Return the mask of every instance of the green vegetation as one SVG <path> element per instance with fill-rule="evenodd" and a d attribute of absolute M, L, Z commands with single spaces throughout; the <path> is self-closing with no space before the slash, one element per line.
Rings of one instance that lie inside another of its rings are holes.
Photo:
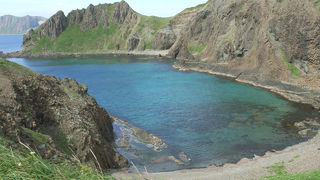
<path fill-rule="evenodd" d="M 206 47 L 208 45 L 204 44 L 194 45 L 192 43 L 190 44 L 189 44 L 188 48 L 190 53 L 193 54 L 198 54 L 202 52 Z"/>
<path fill-rule="evenodd" d="M 164 18 L 152 16 L 144 16 L 142 15 L 139 23 L 136 30 L 139 33 L 143 32 L 143 29 L 147 27 L 148 27 L 154 32 L 151 32 L 153 35 L 159 30 L 165 26 L 169 21 L 172 18 Z"/>
<path fill-rule="evenodd" d="M 314 3 L 315 7 L 316 6 L 320 3 L 320 0 L 315 0 Z"/>
<path fill-rule="evenodd" d="M 47 142 L 48 144 L 50 140 L 49 136 L 39 133 L 27 128 L 22 127 L 23 131 L 29 134 L 34 138 L 40 142 L 46 144 Z"/>
<path fill-rule="evenodd" d="M 7 146 L 6 147 L 6 142 L 3 137 L 0 137 L 0 179 L 42 179 L 46 180 L 57 179 L 115 179 L 110 176 L 98 173 L 98 172 L 88 167 L 81 164 L 76 165 L 68 164 L 70 163 L 53 164 L 43 159 L 33 152 L 27 151 L 23 153 L 13 150 Z"/>
<path fill-rule="evenodd" d="M 207 46 L 208 45 L 201 42 L 195 41 L 190 41 L 188 45 L 188 49 L 191 54 L 198 54 L 202 52 Z"/>
<path fill-rule="evenodd" d="M 284 1 L 282 0 L 277 0 L 277 2 L 281 3 L 282 2 Z"/>
<path fill-rule="evenodd" d="M 91 30 L 86 30 L 82 31 L 79 25 L 67 28 L 58 38 L 52 40 L 48 38 L 42 38 L 36 42 L 36 48 L 32 50 L 33 53 L 46 52 L 95 52 L 98 50 L 108 49 L 109 50 L 113 50 L 117 41 L 118 43 L 120 38 L 118 34 L 119 32 L 119 26 L 114 23 L 110 23 L 107 28 L 103 28 L 102 23 L 95 28 Z"/>
<path fill-rule="evenodd" d="M 209 2 L 212 0 L 208 0 L 206 3 L 200 4 L 196 6 L 184 9 L 187 10 L 192 10 L 203 7 Z"/>
<path fill-rule="evenodd" d="M 277 164 L 268 168 L 270 171 L 270 172 L 275 174 L 276 175 L 267 177 L 267 179 L 274 180 L 314 180 L 319 179 L 320 175 L 320 170 L 316 170 L 309 172 L 304 172 L 296 174 L 289 174 L 286 170 L 285 165 L 284 167 L 284 162 L 280 162 L 282 163 L 277 163 Z M 299 157 L 295 157 L 293 158 L 297 158 Z"/>
<path fill-rule="evenodd" d="M 36 74 L 35 72 L 25 67 L 12 62 L 4 59 L 0 59 L 0 69 L 2 69 L 4 71 L 11 72 L 20 73 L 24 75 L 32 75 Z"/>
<path fill-rule="evenodd" d="M 293 75 L 297 77 L 300 77 L 301 75 L 301 73 L 299 69 L 293 64 L 289 62 L 284 52 L 280 49 L 281 57 L 283 61 L 284 61 L 291 73 Z"/>

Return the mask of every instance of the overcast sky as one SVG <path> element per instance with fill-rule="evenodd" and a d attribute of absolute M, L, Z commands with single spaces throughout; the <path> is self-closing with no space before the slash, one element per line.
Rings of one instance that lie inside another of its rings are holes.
<path fill-rule="evenodd" d="M 40 16 L 49 17 L 59 10 L 63 10 L 67 15 L 71 10 L 76 9 L 86 8 L 90 4 L 96 5 L 102 3 L 110 3 L 117 2 L 117 0 L 0 0 L 0 16 L 5 15 L 26 16 L 24 15 Z M 126 0 L 134 10 L 142 14 L 147 15 L 152 15 L 164 17 L 174 16 L 185 8 L 190 7 L 206 2 L 208 0 Z"/>

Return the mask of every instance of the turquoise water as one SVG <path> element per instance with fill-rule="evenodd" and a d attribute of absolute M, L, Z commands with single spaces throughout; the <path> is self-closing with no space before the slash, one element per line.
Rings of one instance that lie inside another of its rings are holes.
<path fill-rule="evenodd" d="M 30 68 L 42 74 L 54 75 L 62 78 L 66 77 L 73 78 L 89 87 L 89 93 L 111 114 L 132 124 L 158 136 L 168 144 L 168 148 L 158 153 L 151 148 L 136 141 L 129 141 L 133 149 L 117 148 L 121 153 L 131 161 L 143 172 L 145 166 L 149 172 L 166 171 L 188 168 L 196 168 L 205 167 L 212 164 L 218 165 L 235 162 L 244 157 L 251 157 L 255 155 L 261 155 L 270 150 L 279 150 L 307 139 L 297 135 L 297 130 L 293 126 L 294 122 L 301 121 L 309 117 L 319 117 L 318 113 L 308 106 L 290 102 L 266 90 L 235 82 L 230 79 L 196 72 L 180 72 L 172 67 L 173 60 L 158 61 L 160 60 L 144 57 L 107 57 L 103 58 L 57 59 L 48 60 L 12 59 L 10 60 Z M 0 36 L 0 51 L 6 52 L 19 50 L 22 42 L 22 36 Z M 168 156 L 174 156 L 177 160 L 182 151 L 192 160 L 180 166 L 173 162 Z M 121 134 L 123 127 L 115 124 L 114 129 L 117 135 Z"/>
<path fill-rule="evenodd" d="M 0 35 L 0 51 L 7 52 L 11 52 L 20 50 L 21 48 L 22 43 L 23 35 Z"/>
<path fill-rule="evenodd" d="M 160 61 L 152 58 L 122 57 L 106 57 L 104 58 L 58 59 L 48 60 L 12 59 L 11 60 L 28 67 L 42 74 L 54 75 L 62 78 L 66 77 L 73 78 L 89 87 L 89 92 L 101 106 L 105 107 L 109 113 L 132 124 L 158 136 L 166 141 L 168 148 L 161 152 L 156 152 L 149 148 L 142 148 L 138 143 L 132 143 L 133 150 L 118 149 L 130 160 L 134 162 L 138 168 L 143 169 L 145 165 L 148 171 L 167 171 L 186 168 L 199 168 L 214 164 L 219 166 L 225 163 L 236 162 L 244 157 L 251 157 L 255 155 L 262 155 L 269 150 L 280 150 L 287 146 L 300 142 L 306 139 L 297 135 L 297 130 L 292 126 L 294 122 L 303 120 L 308 117 L 320 116 L 311 107 L 290 102 L 266 90 L 235 82 L 226 78 L 195 72 L 180 72 L 172 67 L 172 60 Z M 168 160 L 167 156 L 174 156 L 179 160 L 179 152 L 184 152 L 192 160 L 183 166 L 179 166 L 172 161 Z M 115 126 L 116 134 L 120 131 L 121 127 Z"/>

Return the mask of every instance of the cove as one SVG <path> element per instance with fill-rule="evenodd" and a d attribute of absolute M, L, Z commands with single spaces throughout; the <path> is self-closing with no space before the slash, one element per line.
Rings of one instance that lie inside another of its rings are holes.
<path fill-rule="evenodd" d="M 173 59 L 161 60 L 148 57 L 128 57 L 75 58 L 71 59 L 10 59 L 10 60 L 25 66 L 39 73 L 52 75 L 62 78 L 73 78 L 89 87 L 89 93 L 112 115 L 157 136 L 165 141 L 168 147 L 160 152 L 155 151 L 147 145 L 135 140 L 129 142 L 132 148 L 118 148 L 119 151 L 143 172 L 145 167 L 150 172 L 169 171 L 188 168 L 202 168 L 213 164 L 219 166 L 228 163 L 234 163 L 245 157 L 250 158 L 256 155 L 263 155 L 266 151 L 280 150 L 286 147 L 306 140 L 315 134 L 311 134 L 303 137 L 299 135 L 294 123 L 310 118 L 316 119 L 319 123 L 319 113 L 313 110 L 311 106 L 290 102 L 266 90 L 239 83 L 227 78 L 196 72 L 181 72 L 172 68 Z M 181 152 L 192 160 L 179 165 L 172 159 L 182 161 Z M 120 125 L 114 125 L 115 133 L 119 134 L 125 129 Z M 133 133 L 127 132 L 128 137 Z"/>

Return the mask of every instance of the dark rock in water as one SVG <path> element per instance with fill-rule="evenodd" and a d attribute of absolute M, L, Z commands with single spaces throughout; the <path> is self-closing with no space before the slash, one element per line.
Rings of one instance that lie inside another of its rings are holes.
<path fill-rule="evenodd" d="M 134 50 L 138 47 L 140 40 L 140 39 L 137 35 L 133 35 L 128 41 L 127 48 L 129 51 L 133 51 Z"/>
<path fill-rule="evenodd" d="M 38 149 L 41 156 L 52 161 L 56 161 L 53 157 L 56 155 L 67 161 L 73 161 L 69 155 L 74 154 L 81 162 L 93 167 L 100 165 L 104 169 L 117 168 L 127 166 L 127 161 L 119 154 L 118 154 L 113 146 L 114 138 L 112 121 L 106 110 L 100 107 L 92 97 L 87 94 L 87 87 L 71 79 L 61 79 L 51 76 L 40 75 L 28 69 L 4 60 L 0 60 L 2 71 L 0 71 L 0 130 L 5 137 L 28 144 L 34 149 Z M 99 162 L 94 158 L 95 155 Z"/>
<path fill-rule="evenodd" d="M 181 152 L 179 153 L 179 157 L 183 162 L 187 163 L 191 161 L 191 159 L 183 152 Z"/>

